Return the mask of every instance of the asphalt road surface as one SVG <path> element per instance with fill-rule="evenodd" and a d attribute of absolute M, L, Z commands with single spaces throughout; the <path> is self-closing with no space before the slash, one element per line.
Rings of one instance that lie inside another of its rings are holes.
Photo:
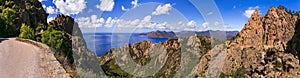
<path fill-rule="evenodd" d="M 0 39 L 0 78 L 43 78 L 48 77 L 45 70 L 45 67 L 42 67 L 41 64 L 44 63 L 41 59 L 42 52 L 41 51 L 39 48 L 32 45 L 17 41 L 13 38 L 9 38 L 11 39 Z"/>

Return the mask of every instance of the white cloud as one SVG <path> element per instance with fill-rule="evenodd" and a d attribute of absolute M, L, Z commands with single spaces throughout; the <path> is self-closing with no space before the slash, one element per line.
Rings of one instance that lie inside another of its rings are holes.
<path fill-rule="evenodd" d="M 221 23 L 219 22 L 214 22 L 214 25 L 217 26 L 221 25 Z"/>
<path fill-rule="evenodd" d="M 121 7 L 122 11 L 129 11 L 129 9 L 127 9 L 122 5 Z"/>
<path fill-rule="evenodd" d="M 135 8 L 138 6 L 138 0 L 134 0 L 130 3 L 134 6 L 132 7 Z"/>
<path fill-rule="evenodd" d="M 193 21 L 188 22 L 187 25 L 187 26 L 194 27 L 196 26 L 196 22 L 192 20 Z"/>
<path fill-rule="evenodd" d="M 116 22 L 118 27 L 130 28 L 134 27 L 141 28 L 153 28 L 157 27 L 158 24 L 152 22 L 151 18 L 152 19 L 153 18 L 149 15 L 147 16 L 146 16 L 142 19 L 127 20 L 120 19 Z"/>
<path fill-rule="evenodd" d="M 54 17 L 48 17 L 47 20 L 48 23 L 53 20 L 54 20 Z"/>
<path fill-rule="evenodd" d="M 48 1 L 46 0 L 39 0 L 39 2 Z"/>
<path fill-rule="evenodd" d="M 104 18 L 98 18 L 98 16 L 96 15 L 92 15 L 89 17 L 81 17 L 77 18 L 77 19 L 79 26 L 79 27 L 86 28 L 92 28 L 101 27 L 104 23 L 105 22 Z"/>
<path fill-rule="evenodd" d="M 59 11 L 56 9 L 52 6 L 49 6 L 47 7 L 46 8 L 46 12 L 50 14 L 55 14 Z"/>
<path fill-rule="evenodd" d="M 46 8 L 46 5 L 42 5 L 43 8 Z"/>
<path fill-rule="evenodd" d="M 127 8 L 127 9 L 122 5 L 121 7 L 122 11 L 129 11 L 131 9 L 135 8 L 139 6 L 138 1 L 139 0 L 134 0 L 131 2 L 132 8 Z"/>
<path fill-rule="evenodd" d="M 209 23 L 208 22 L 204 22 L 202 25 L 203 28 L 207 28 L 208 25 L 209 27 Z"/>
<path fill-rule="evenodd" d="M 59 9 L 60 12 L 67 15 L 73 14 L 77 14 L 81 12 L 86 8 L 86 4 L 85 0 L 53 0 L 53 2 L 56 6 L 58 10 Z"/>
<path fill-rule="evenodd" d="M 207 15 L 212 15 L 213 13 L 214 12 L 211 12 L 207 13 Z"/>
<path fill-rule="evenodd" d="M 172 5 L 170 4 L 166 4 L 164 5 L 159 5 L 153 13 L 152 11 L 152 15 L 156 15 L 169 14 L 169 12 L 172 8 Z"/>
<path fill-rule="evenodd" d="M 95 6 L 100 9 L 102 11 L 112 11 L 114 7 L 114 3 L 115 5 L 114 0 L 100 0 L 100 4 Z"/>
<path fill-rule="evenodd" d="M 110 27 L 111 27 L 119 21 L 119 20 L 115 18 L 113 19 L 110 17 L 108 17 L 104 26 L 109 28 Z"/>
<path fill-rule="evenodd" d="M 258 6 L 254 6 L 256 7 L 249 7 L 246 11 L 245 9 L 244 16 L 245 16 L 249 18 L 250 18 L 252 14 L 255 10 L 261 8 Z"/>
<path fill-rule="evenodd" d="M 146 23 L 151 22 L 151 19 L 152 17 L 148 15 L 149 16 L 145 16 L 142 22 Z"/>
<path fill-rule="evenodd" d="M 111 17 L 108 17 L 106 23 L 110 23 L 112 19 Z"/>

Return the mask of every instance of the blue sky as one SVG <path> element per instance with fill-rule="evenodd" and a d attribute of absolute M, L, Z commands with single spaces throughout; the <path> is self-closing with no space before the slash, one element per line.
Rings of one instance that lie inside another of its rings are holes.
<path fill-rule="evenodd" d="M 248 20 L 249 17 L 254 10 L 257 9 L 261 11 L 261 17 L 265 14 L 271 6 L 276 6 L 281 5 L 285 6 L 289 9 L 297 11 L 300 11 L 300 0 L 256 0 L 258 1 L 250 0 L 214 0 L 215 4 L 208 4 L 205 2 L 197 1 L 197 3 L 192 3 L 187 0 L 38 0 L 42 2 L 44 8 L 49 14 L 48 21 L 54 19 L 57 14 L 63 14 L 72 16 L 78 22 L 80 27 L 84 33 L 99 32 L 146 32 L 156 30 L 179 31 L 187 30 L 192 31 L 200 31 L 221 28 L 217 26 L 222 26 L 226 30 L 241 30 L 244 25 Z M 207 20 L 202 16 L 207 16 L 211 15 L 216 16 L 213 14 L 220 14 L 220 16 L 223 21 L 217 22 L 212 22 Z M 202 14 L 199 12 L 197 7 L 192 4 L 197 4 L 208 11 Z M 211 5 L 215 6 L 216 8 L 212 7 Z"/>

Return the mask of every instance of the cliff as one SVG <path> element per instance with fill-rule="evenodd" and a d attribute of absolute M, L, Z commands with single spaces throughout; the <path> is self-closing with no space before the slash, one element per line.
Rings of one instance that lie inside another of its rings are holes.
<path fill-rule="evenodd" d="M 140 43 L 136 43 L 131 46 L 132 45 L 127 45 L 121 48 L 112 49 L 105 55 L 98 58 L 100 62 L 100 64 L 105 72 L 105 74 L 109 76 L 110 77 L 145 77 L 149 78 L 166 77 L 190 77 L 187 75 L 194 76 L 197 71 L 192 70 L 198 65 L 198 64 L 200 56 L 204 55 L 211 47 L 211 39 L 207 37 L 195 36 L 190 36 L 192 37 L 181 39 L 172 39 L 165 41 L 167 42 L 155 44 L 149 41 L 144 41 Z M 143 66 L 152 68 L 154 69 L 147 69 L 143 70 Z M 162 69 L 156 71 L 154 70 L 157 67 Z M 194 54 L 198 56 L 189 56 Z M 134 62 L 130 62 L 131 58 Z M 164 64 L 161 67 L 160 64 Z M 121 57 L 118 59 L 116 58 Z"/>
<path fill-rule="evenodd" d="M 34 29 L 38 27 L 40 25 L 47 25 L 47 19 L 48 15 L 44 9 L 43 8 L 41 3 L 37 0 L 2 0 L 0 3 L 1 4 L 0 13 L 0 25 L 1 31 L 0 36 L 5 37 L 13 37 L 18 36 L 19 33 L 20 35 L 20 29 L 22 24 L 25 24 L 29 26 Z"/>
<path fill-rule="evenodd" d="M 239 77 L 300 77 L 299 59 L 299 55 L 298 51 L 300 51 L 299 46 L 300 45 L 299 40 L 299 12 L 294 14 L 287 12 L 285 8 L 281 6 L 278 7 L 272 7 L 268 10 L 267 14 L 261 17 L 259 10 L 255 10 L 255 11 L 249 19 L 249 20 L 244 27 L 236 36 L 222 44 L 210 44 L 213 40 L 212 38 L 198 37 L 193 44 L 195 43 L 199 43 L 199 50 L 193 49 L 189 49 L 192 51 L 197 51 L 199 54 L 198 60 L 193 59 L 199 64 L 193 68 L 198 70 L 193 72 L 188 72 L 190 76 L 180 76 L 183 77 L 187 77 L 194 76 L 190 73 L 197 73 L 196 77 Z M 145 71 L 127 73 L 129 72 L 121 66 L 124 65 L 130 65 L 121 61 L 128 61 L 130 57 L 136 63 L 141 66 L 147 66 L 152 58 L 149 58 L 149 53 L 151 53 L 151 47 L 156 45 L 148 41 L 143 42 L 134 44 L 132 46 L 128 45 L 124 47 L 115 49 L 111 49 L 107 54 L 103 56 L 98 58 L 105 72 L 109 76 L 115 76 L 132 77 L 144 75 Z M 168 55 L 164 65 L 161 70 L 157 72 L 157 74 L 146 76 L 150 78 L 163 77 L 177 77 L 180 70 L 184 64 L 179 62 L 187 62 L 187 59 L 183 60 L 180 60 L 181 52 L 186 51 L 184 45 L 189 45 L 181 42 L 181 40 L 193 41 L 193 37 L 189 37 L 191 38 L 175 40 L 169 40 L 163 43 L 158 43 L 163 46 L 157 48 L 166 48 L 166 55 Z M 162 56 L 165 53 L 164 49 L 157 49 Z M 114 57 L 122 57 L 122 59 L 120 60 L 115 59 Z M 161 60 L 156 63 L 161 63 L 165 61 Z M 127 52 L 131 55 L 122 54 Z M 118 56 L 118 54 L 126 55 L 124 56 Z M 138 66 L 135 68 L 139 68 Z"/>
<path fill-rule="evenodd" d="M 237 36 L 234 40 L 229 43 L 227 50 L 227 55 L 224 67 L 223 68 L 223 72 L 230 72 L 237 71 L 240 67 L 246 71 L 241 76 L 250 77 L 300 77 L 299 61 L 298 56 L 293 54 L 287 47 L 298 43 L 292 43 L 288 44 L 289 41 L 295 41 L 293 37 L 298 35 L 295 32 L 295 28 L 299 26 L 295 23 L 299 20 L 299 15 L 295 15 L 287 12 L 283 7 L 271 7 L 268 12 L 265 16 L 261 17 L 259 11 L 257 10 L 253 13 L 249 20 L 245 25 L 241 32 L 239 32 Z"/>

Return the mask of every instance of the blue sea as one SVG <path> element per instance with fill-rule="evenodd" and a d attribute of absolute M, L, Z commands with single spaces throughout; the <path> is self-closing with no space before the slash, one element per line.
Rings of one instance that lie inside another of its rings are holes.
<path fill-rule="evenodd" d="M 108 52 L 111 48 L 119 48 L 124 46 L 129 43 L 131 46 L 134 43 L 141 42 L 145 40 L 148 40 L 155 43 L 164 42 L 169 39 L 167 38 L 147 38 L 147 36 L 145 35 L 138 35 L 134 33 L 133 34 L 127 33 L 98 33 L 94 34 L 88 33 L 83 34 L 83 35 L 87 44 L 88 49 L 93 50 L 91 51 L 96 52 L 97 56 L 99 56 L 103 55 Z"/>

